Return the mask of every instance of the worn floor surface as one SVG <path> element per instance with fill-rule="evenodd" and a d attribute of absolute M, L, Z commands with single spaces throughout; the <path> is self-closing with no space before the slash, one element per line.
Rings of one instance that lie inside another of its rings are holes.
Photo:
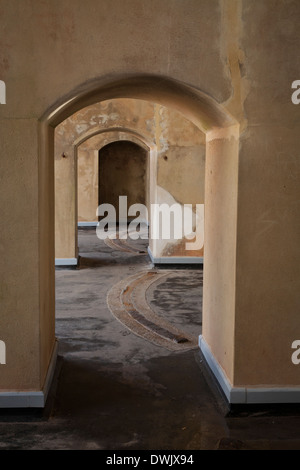
<path fill-rule="evenodd" d="M 55 378 L 45 410 L 0 410 L 0 449 L 45 450 L 65 449 L 70 450 L 181 450 L 300 449 L 300 412 L 297 406 L 261 407 L 229 410 L 207 373 L 197 346 L 197 338 L 201 331 L 202 269 L 155 269 L 144 251 L 146 240 L 111 245 L 99 240 L 91 230 L 79 230 L 80 269 L 56 269 L 56 333 L 59 343 L 59 354 Z M 126 295 L 122 301 L 114 296 L 121 286 Z M 185 337 L 183 342 L 177 341 L 179 337 Z"/>

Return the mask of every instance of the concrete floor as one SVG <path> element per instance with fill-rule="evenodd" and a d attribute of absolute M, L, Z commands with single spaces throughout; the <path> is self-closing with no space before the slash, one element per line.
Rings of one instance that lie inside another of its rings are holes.
<path fill-rule="evenodd" d="M 65 449 L 70 450 L 173 450 L 300 449 L 300 411 L 298 406 L 281 406 L 229 409 L 206 370 L 197 346 L 197 338 L 201 331 L 202 269 L 154 269 L 146 253 L 141 253 L 146 245 L 145 239 L 114 247 L 99 241 L 93 230 L 79 230 L 80 269 L 56 269 L 56 334 L 59 341 L 59 354 L 56 372 L 46 408 L 42 410 L 0 410 L 0 449 L 47 450 Z M 132 305 L 128 310 L 128 298 L 123 304 L 114 302 L 114 294 L 124 284 L 130 287 Z M 130 315 L 133 303 L 136 315 L 148 314 L 146 328 Z M 160 339 L 160 332 L 166 332 L 169 327 L 175 336 Z M 174 342 L 176 332 L 187 339 L 183 342 Z"/>

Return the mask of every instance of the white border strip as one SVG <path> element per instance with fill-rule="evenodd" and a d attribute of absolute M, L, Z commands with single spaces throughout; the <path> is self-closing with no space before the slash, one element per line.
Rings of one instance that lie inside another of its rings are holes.
<path fill-rule="evenodd" d="M 78 227 L 96 227 L 98 224 L 98 222 L 96 221 L 92 222 L 78 222 Z"/>
<path fill-rule="evenodd" d="M 77 258 L 55 258 L 55 266 L 77 266 L 78 262 Z"/>
<path fill-rule="evenodd" d="M 199 346 L 202 353 L 207 363 L 213 374 L 217 380 L 227 399 L 231 403 L 245 403 L 246 396 L 245 395 L 245 388 L 236 388 L 233 394 L 233 388 L 229 382 L 222 369 L 214 357 L 209 347 L 201 334 L 199 337 Z"/>
<path fill-rule="evenodd" d="M 219 384 L 228 402 L 232 404 L 277 404 L 300 403 L 300 387 L 259 387 L 255 388 L 239 387 L 233 387 L 228 380 L 219 364 L 216 360 L 202 335 L 199 335 L 199 347 L 209 367 Z"/>
<path fill-rule="evenodd" d="M 58 343 L 55 339 L 55 344 L 53 350 L 52 356 L 49 365 L 46 378 L 44 385 L 43 390 L 39 391 L 19 392 L 0 392 L 0 408 L 42 408 L 45 406 L 46 402 L 53 378 L 55 370 L 56 365 L 58 348 Z"/>
<path fill-rule="evenodd" d="M 148 253 L 153 264 L 203 264 L 203 257 L 188 257 L 190 256 L 184 257 L 185 256 L 179 257 L 157 257 L 159 258 L 154 257 L 150 248 L 149 246 L 148 249 Z"/>

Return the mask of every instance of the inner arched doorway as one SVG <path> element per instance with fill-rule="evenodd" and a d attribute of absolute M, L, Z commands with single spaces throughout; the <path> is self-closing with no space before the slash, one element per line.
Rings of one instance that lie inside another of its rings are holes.
<path fill-rule="evenodd" d="M 147 176 L 148 171 L 147 166 L 147 152 L 141 147 L 130 141 L 123 140 L 108 144 L 99 150 L 99 188 L 99 195 L 98 199 L 99 205 L 106 203 L 111 204 L 115 208 L 118 222 L 120 222 L 120 217 L 119 196 L 123 196 L 127 197 L 127 203 L 128 207 L 134 204 L 142 204 L 146 206 L 147 200 L 147 194 L 146 187 L 148 179 Z"/>
<path fill-rule="evenodd" d="M 150 159 L 155 168 L 155 149 L 148 144 L 146 139 L 127 129 L 106 129 L 91 136 L 76 146 L 77 174 L 77 214 L 78 226 L 77 250 L 78 268 L 83 263 L 82 252 L 83 246 L 87 246 L 87 234 L 85 234 L 85 245 L 79 242 L 83 240 L 84 232 L 88 231 L 93 241 L 100 221 L 102 227 L 113 226 L 118 230 L 114 241 L 107 239 L 104 243 L 113 248 L 132 253 L 147 253 L 148 243 L 144 242 L 145 246 L 138 248 L 129 246 L 124 240 L 129 238 L 124 236 L 131 228 L 130 223 L 135 220 L 134 225 L 144 240 L 148 240 L 149 212 L 148 207 L 150 196 Z M 95 251 L 100 248 L 92 241 Z"/>
<path fill-rule="evenodd" d="M 126 184 L 131 194 L 131 202 L 136 200 L 136 191 L 130 186 L 135 184 L 143 195 L 142 198 L 148 211 L 139 216 L 146 233 L 151 216 L 149 208 L 149 204 L 155 184 L 155 170 L 157 158 L 157 147 L 148 138 L 132 129 L 126 128 L 113 127 L 100 130 L 90 130 L 72 142 L 75 166 L 75 177 L 70 176 L 72 189 L 75 193 L 75 197 L 78 201 L 75 217 L 72 215 L 66 220 L 76 244 L 72 249 L 61 236 L 61 222 L 69 214 L 62 213 L 66 208 L 66 203 L 56 205 L 55 217 L 56 223 L 56 254 L 70 253 L 71 258 L 62 259 L 64 265 L 77 264 L 79 255 L 78 236 L 78 231 L 87 228 L 95 229 L 99 223 L 98 208 L 100 204 L 111 204 L 117 215 L 119 215 L 118 207 L 114 205 L 119 203 L 118 196 L 124 192 L 119 184 L 114 189 L 114 167 L 120 165 L 124 157 L 122 142 L 134 149 L 138 157 L 138 161 L 128 162 L 127 169 Z M 111 148 L 111 144 L 116 144 L 121 154 L 118 164 L 114 158 L 114 151 L 107 162 L 105 171 L 110 178 L 115 200 L 111 199 L 109 186 L 105 177 L 102 181 L 108 190 L 108 195 L 104 194 L 99 195 L 99 172 L 101 168 L 99 155 L 103 148 Z M 58 175 L 62 172 L 56 171 L 56 191 L 55 198 L 58 202 L 62 193 L 62 186 Z M 121 209 L 125 214 L 126 220 L 121 221 L 127 224 L 131 219 L 128 209 L 127 197 L 126 195 L 126 207 Z M 123 174 L 119 167 L 119 180 L 124 180 Z M 137 177 L 144 174 L 144 178 L 137 183 Z M 132 174 L 132 165 L 136 167 Z M 61 261 L 56 259 L 56 266 Z M 115 217 L 117 224 L 119 218 Z M 117 145 L 121 142 L 121 147 Z M 131 217 L 135 218 L 134 213 Z M 63 184 L 65 188 L 65 180 Z"/>

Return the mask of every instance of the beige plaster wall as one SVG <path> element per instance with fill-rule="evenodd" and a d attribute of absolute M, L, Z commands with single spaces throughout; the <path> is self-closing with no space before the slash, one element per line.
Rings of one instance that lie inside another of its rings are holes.
<path fill-rule="evenodd" d="M 99 204 L 99 151 L 96 149 L 90 149 L 89 146 L 83 144 L 77 148 L 77 170 L 78 184 L 77 191 L 78 209 L 77 218 L 78 222 L 98 222 L 97 212 L 97 208 Z"/>
<path fill-rule="evenodd" d="M 228 378 L 233 382 L 235 345 L 233 341 L 235 330 L 236 313 L 235 306 L 235 282 L 231 282 L 236 276 L 236 253 L 234 248 L 236 244 L 236 226 L 237 186 L 238 170 L 237 159 L 238 153 L 233 151 L 238 145 L 237 135 L 232 135 L 230 139 L 218 138 L 218 135 L 209 135 L 207 142 L 207 152 L 205 202 L 205 258 L 204 281 L 206 288 L 203 295 L 203 310 L 206 314 L 203 323 L 203 336 L 212 349 L 215 358 L 225 371 Z"/>
<path fill-rule="evenodd" d="M 300 38 L 297 25 L 300 18 L 300 3 L 296 1 L 276 1 L 270 9 L 268 2 L 243 2 L 242 16 L 240 24 L 243 29 L 240 43 L 245 53 L 244 69 L 243 73 L 248 83 L 248 92 L 244 104 L 244 111 L 248 121 L 247 129 L 242 135 L 240 152 L 237 251 L 236 312 L 246 312 L 237 316 L 235 330 L 235 372 L 234 379 L 237 384 L 300 384 L 300 368 L 291 362 L 292 340 L 300 338 L 300 321 L 299 317 L 300 295 L 299 241 L 300 237 L 300 189 L 299 126 L 300 108 L 291 102 L 291 83 L 299 77 L 299 56 Z"/>
<path fill-rule="evenodd" d="M 43 384 L 55 338 L 53 329 L 54 307 L 54 248 L 52 232 L 54 209 L 51 179 L 53 163 L 45 157 L 51 154 L 51 141 L 45 124 L 38 124 L 45 112 L 67 102 L 74 90 L 87 90 L 93 80 L 103 77 L 107 80 L 132 74 L 154 74 L 184 82 L 220 103 L 238 120 L 241 130 L 239 163 L 236 238 L 236 254 L 232 242 L 225 275 L 216 271 L 216 288 L 222 285 L 225 293 L 215 303 L 212 286 L 205 285 L 204 335 L 228 378 L 234 385 L 300 386 L 299 367 L 291 363 L 291 342 L 299 337 L 299 219 L 299 108 L 291 102 L 291 82 L 299 78 L 299 34 L 300 4 L 297 0 L 271 1 L 235 0 L 149 0 L 114 0 L 114 8 L 109 0 L 66 0 L 43 2 L 32 0 L 0 0 L 1 28 L 0 78 L 6 83 L 6 105 L 0 105 L 1 169 L 0 199 L 1 203 L 1 339 L 7 343 L 7 364 L 0 365 L 1 390 L 39 390 Z M 184 87 L 182 96 L 162 82 L 153 87 L 146 84 L 143 89 L 112 88 L 112 93 L 148 98 L 152 95 L 163 104 L 170 104 L 175 95 L 174 106 L 209 130 L 212 123 L 227 121 L 208 100 Z M 233 290 L 235 298 L 230 314 L 223 316 L 225 300 L 231 299 Z M 216 241 L 219 252 L 225 243 L 220 236 Z M 230 258 L 236 255 L 235 268 L 230 271 Z M 217 323 L 220 318 L 226 323 L 222 332 Z M 103 91 L 106 99 L 114 99 L 112 95 Z M 210 311 L 214 311 L 214 319 L 207 318 Z M 49 120 L 56 126 L 56 115 Z M 67 118 L 60 110 L 59 119 Z M 209 176 L 209 187 L 215 181 Z M 71 102 L 64 109 L 71 111 Z M 219 224 L 223 230 L 226 221 Z M 41 137 L 38 145 L 38 129 Z"/>
<path fill-rule="evenodd" d="M 0 273 L 1 278 L 0 287 L 0 335 L 6 346 L 6 364 L 0 366 L 0 387 L 5 390 L 16 389 L 39 389 L 41 385 L 40 368 L 39 322 L 40 318 L 38 256 L 32 256 L 38 245 L 38 176 L 36 171 L 38 139 L 35 119 L 10 119 L 1 121 L 0 129 L 1 153 L 1 168 L 0 175 L 1 185 L 1 213 L 0 222 L 1 226 L 0 247 L 1 260 Z"/>

